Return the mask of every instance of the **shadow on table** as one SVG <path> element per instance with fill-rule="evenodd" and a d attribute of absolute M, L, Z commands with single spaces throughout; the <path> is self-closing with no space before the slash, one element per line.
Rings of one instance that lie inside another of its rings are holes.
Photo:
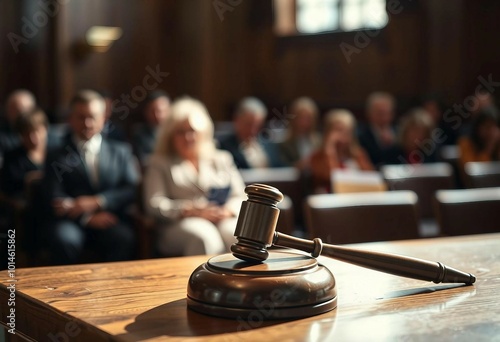
<path fill-rule="evenodd" d="M 134 341 L 164 336 L 203 336 L 223 334 L 253 329 L 257 329 L 282 324 L 291 320 L 249 321 L 242 319 L 227 319 L 208 316 L 187 309 L 186 299 L 183 299 L 164 304 L 149 310 L 137 316 L 134 322 L 126 326 L 127 333 L 116 336 L 119 340 Z"/>

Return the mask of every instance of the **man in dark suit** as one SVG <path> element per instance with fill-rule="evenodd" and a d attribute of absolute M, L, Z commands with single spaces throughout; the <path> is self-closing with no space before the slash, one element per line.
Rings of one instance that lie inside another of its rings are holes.
<path fill-rule="evenodd" d="M 233 156 L 236 166 L 241 169 L 276 167 L 280 167 L 285 166 L 281 159 L 278 147 L 276 144 L 266 139 L 260 134 L 267 115 L 267 110 L 263 103 L 258 99 L 253 97 L 247 97 L 242 100 L 239 105 L 235 114 L 234 122 L 235 133 L 229 135 L 219 142 L 219 147 L 230 152 Z"/>
<path fill-rule="evenodd" d="M 375 92 L 370 95 L 367 100 L 366 113 L 368 124 L 360 129 L 358 138 L 361 145 L 367 152 L 373 164 L 377 167 L 387 163 L 391 160 L 397 147 L 396 133 L 392 123 L 394 119 L 395 100 L 391 94 L 383 92 Z"/>
<path fill-rule="evenodd" d="M 77 262 L 84 248 L 89 247 L 99 253 L 104 261 L 127 260 L 133 255 L 134 237 L 131 228 L 126 222 L 126 209 L 134 201 L 139 175 L 130 149 L 127 144 L 103 138 L 100 134 L 105 122 L 105 103 L 103 98 L 95 91 L 85 90 L 79 92 L 72 101 L 69 122 L 71 133 L 67 138 L 65 145 L 47 158 L 46 171 L 46 181 L 48 195 L 53 211 L 53 219 L 49 227 L 49 237 L 55 262 L 64 264 Z"/>

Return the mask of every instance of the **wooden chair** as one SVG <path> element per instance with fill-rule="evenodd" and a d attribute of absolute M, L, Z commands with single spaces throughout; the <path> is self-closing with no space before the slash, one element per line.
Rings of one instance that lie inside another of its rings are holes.
<path fill-rule="evenodd" d="M 320 237 L 324 242 L 338 244 L 418 238 L 417 195 L 410 191 L 394 191 L 390 192 L 310 195 L 305 202 L 305 213 L 308 229 L 313 237 Z"/>
<path fill-rule="evenodd" d="M 447 189 L 452 189 L 454 186 L 454 176 L 452 167 L 446 163 L 434 163 L 432 164 L 408 165 L 388 165 L 382 166 L 381 171 L 386 182 L 390 190 L 410 190 L 417 194 L 419 201 L 419 210 L 420 217 L 426 219 L 435 217 L 434 212 L 433 201 L 436 190 Z"/>
<path fill-rule="evenodd" d="M 465 164 L 464 171 L 465 171 L 466 185 L 469 188 L 500 187 L 500 162 L 470 162 Z"/>
<path fill-rule="evenodd" d="M 436 193 L 435 203 L 437 210 L 437 218 L 442 232 L 448 235 L 461 235 L 485 233 L 500 232 L 500 187 L 494 188 L 471 189 L 451 190 L 441 190 Z"/>

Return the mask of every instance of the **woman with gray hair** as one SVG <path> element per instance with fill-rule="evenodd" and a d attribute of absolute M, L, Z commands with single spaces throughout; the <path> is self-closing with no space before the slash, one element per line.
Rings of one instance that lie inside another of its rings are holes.
<path fill-rule="evenodd" d="M 213 254 L 227 251 L 234 240 L 234 231 L 241 202 L 245 199 L 244 184 L 229 153 L 216 149 L 213 140 L 213 123 L 204 105 L 200 101 L 187 97 L 175 101 L 172 106 L 170 117 L 162 123 L 157 142 L 144 179 L 144 189 L 145 209 L 160 223 L 159 238 L 159 252 L 165 256 L 180 255 Z"/>
<path fill-rule="evenodd" d="M 295 166 L 301 169 L 307 167 L 310 155 L 321 145 L 321 136 L 316 130 L 318 114 L 318 109 L 316 104 L 310 97 L 301 97 L 296 99 L 292 102 L 290 111 L 291 115 L 291 120 L 289 123 L 287 138 L 279 146 L 282 158 L 288 166 Z"/>

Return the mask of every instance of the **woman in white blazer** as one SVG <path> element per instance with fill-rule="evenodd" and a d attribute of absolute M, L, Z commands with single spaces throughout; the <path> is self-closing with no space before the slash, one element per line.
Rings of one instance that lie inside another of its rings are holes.
<path fill-rule="evenodd" d="M 225 151 L 217 150 L 213 141 L 213 123 L 204 104 L 194 99 L 185 97 L 173 102 L 170 117 L 162 123 L 155 149 L 149 163 L 144 180 L 144 191 L 145 207 L 148 213 L 156 218 L 160 225 L 158 248 L 163 255 L 188 255 L 221 253 L 229 250 L 230 245 L 236 241 L 233 235 L 241 203 L 245 199 L 244 184 L 231 155 Z"/>

